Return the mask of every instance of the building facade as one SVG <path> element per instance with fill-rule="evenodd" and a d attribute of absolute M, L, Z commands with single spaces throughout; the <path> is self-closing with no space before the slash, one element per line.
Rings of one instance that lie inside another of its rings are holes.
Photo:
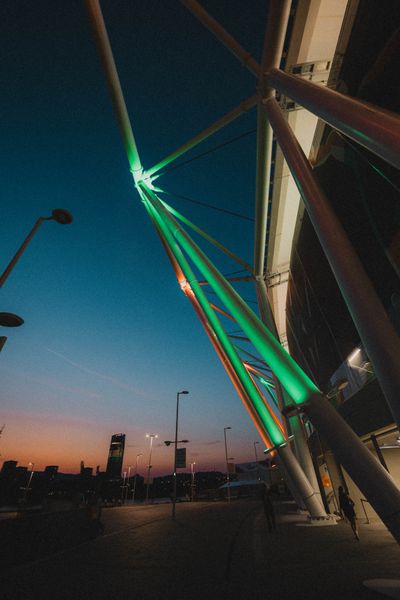
<path fill-rule="evenodd" d="M 106 471 L 106 475 L 108 479 L 119 479 L 121 475 L 124 454 L 125 442 L 125 434 L 121 433 L 112 435 L 109 451 Z"/>

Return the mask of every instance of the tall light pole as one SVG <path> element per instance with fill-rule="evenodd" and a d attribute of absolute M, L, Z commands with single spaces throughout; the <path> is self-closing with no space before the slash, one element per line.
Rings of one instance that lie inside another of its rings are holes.
<path fill-rule="evenodd" d="M 253 441 L 256 464 L 257 472 L 257 477 L 259 481 L 261 480 L 260 473 L 258 458 L 257 449 L 257 445 L 260 442 L 256 441 L 254 443 Z"/>
<path fill-rule="evenodd" d="M 147 475 L 146 494 L 146 502 L 148 502 L 149 492 L 149 485 L 151 468 L 152 468 L 151 462 L 152 452 L 153 440 L 154 438 L 158 438 L 158 434 L 146 434 L 146 438 L 150 438 L 150 446 L 149 459 Z"/>
<path fill-rule="evenodd" d="M 32 479 L 34 472 L 33 467 L 34 469 L 34 463 L 30 462 L 28 464 L 28 468 L 30 465 L 31 469 L 30 474 L 28 479 L 26 488 L 25 489 L 24 500 L 26 503 L 27 499 L 28 491 L 30 491 L 31 488 L 30 487 Z"/>
<path fill-rule="evenodd" d="M 7 327 L 17 327 L 21 326 L 24 322 L 22 318 L 15 314 L 6 312 L 0 312 L 0 326 Z M 0 336 L 0 352 L 7 340 L 7 336 Z"/>
<path fill-rule="evenodd" d="M 128 466 L 127 478 L 126 481 L 124 497 L 124 503 L 128 500 L 130 485 L 130 476 L 132 467 L 130 466 Z"/>
<path fill-rule="evenodd" d="M 197 463 L 193 462 L 191 464 L 190 462 L 191 470 L 191 500 L 193 503 L 194 499 L 194 494 L 195 478 L 194 465 Z"/>
<path fill-rule="evenodd" d="M 224 428 L 224 433 L 225 453 L 226 462 L 227 474 L 227 493 L 228 503 L 230 503 L 230 487 L 229 466 L 228 459 L 227 442 L 226 431 L 231 429 L 231 427 L 229 426 Z"/>
<path fill-rule="evenodd" d="M 65 209 L 54 209 L 51 216 L 47 217 L 39 217 L 31 230 L 21 245 L 0 277 L 0 288 L 2 287 L 11 272 L 39 227 L 44 221 L 52 220 L 63 225 L 71 223 L 73 219 L 72 215 Z"/>
<path fill-rule="evenodd" d="M 179 399 L 180 395 L 190 393 L 185 390 L 177 393 L 176 412 L 176 425 L 175 429 L 174 452 L 174 461 L 173 484 L 173 496 L 172 515 L 172 519 L 175 519 L 176 508 L 177 488 L 177 454 L 178 432 L 178 427 L 179 405 Z"/>
<path fill-rule="evenodd" d="M 136 488 L 136 484 L 138 472 L 138 465 L 139 459 L 142 455 L 142 453 L 136 455 L 135 475 L 134 479 L 134 483 L 132 497 L 132 503 L 134 503 L 135 497 Z"/>
<path fill-rule="evenodd" d="M 123 473 L 123 479 L 121 489 L 121 501 L 123 505 L 125 501 L 125 497 L 126 479 L 127 473 L 125 470 Z"/>

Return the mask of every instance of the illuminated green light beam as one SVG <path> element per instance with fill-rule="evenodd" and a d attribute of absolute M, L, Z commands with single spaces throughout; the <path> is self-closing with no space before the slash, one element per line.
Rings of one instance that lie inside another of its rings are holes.
<path fill-rule="evenodd" d="M 121 134 L 133 177 L 136 183 L 141 178 L 142 172 L 142 167 L 125 102 L 122 91 L 106 28 L 98 0 L 86 0 L 86 5 L 93 24 L 94 29 L 102 62 L 104 67 Z"/>
<path fill-rule="evenodd" d="M 235 348 L 241 352 L 255 361 L 255 364 L 257 364 L 257 368 L 260 369 L 268 371 L 268 372 L 272 373 L 271 369 L 269 367 L 264 361 L 257 356 L 251 353 L 240 346 L 239 346 L 235 344 Z M 272 375 L 265 375 L 270 377 Z"/>
<path fill-rule="evenodd" d="M 160 199 L 163 204 L 172 215 L 185 224 L 193 230 L 236 262 L 240 264 L 249 272 L 253 274 L 252 267 L 248 263 L 232 252 L 224 246 L 214 238 L 202 230 L 198 227 L 192 222 L 179 212 L 164 201 Z"/>
<path fill-rule="evenodd" d="M 254 373 L 250 372 L 250 374 L 253 380 L 256 378 L 263 386 L 263 387 L 267 393 L 267 397 L 266 402 L 267 402 L 279 421 L 282 422 L 282 416 L 280 411 L 275 393 L 273 388 L 271 388 L 263 378 Z"/>
<path fill-rule="evenodd" d="M 273 396 L 274 398 L 277 403 L 274 384 L 266 380 L 262 377 L 258 376 L 258 377 L 261 382 L 268 390 Z"/>
<path fill-rule="evenodd" d="M 138 188 L 144 204 L 164 236 L 166 242 L 205 314 L 211 325 L 224 351 L 228 357 L 240 381 L 274 445 L 278 446 L 285 443 L 285 438 L 270 412 L 239 357 L 234 349 L 217 316 L 211 308 L 205 295 L 197 281 L 193 272 L 180 247 L 169 229 L 165 216 L 156 209 L 155 204 L 158 199 L 154 195 L 144 183 L 140 181 Z"/>
<path fill-rule="evenodd" d="M 192 290 L 189 291 L 189 286 L 185 286 L 184 294 L 191 304 L 203 327 L 205 332 L 234 387 L 242 401 L 254 425 L 265 445 L 268 449 L 272 449 L 273 445 L 266 429 L 260 418 L 248 397 L 229 359 L 223 349 L 211 325 L 199 304 L 198 300 Z M 186 281 L 183 273 L 167 243 L 162 232 L 153 217 L 148 207 L 144 204 L 146 210 L 152 223 L 156 229 L 162 244 L 169 258 L 178 281 L 182 283 Z M 210 306 L 215 309 L 212 304 Z"/>
<path fill-rule="evenodd" d="M 170 231 L 205 278 L 256 348 L 294 401 L 298 404 L 302 404 L 315 394 L 321 393 L 311 380 L 283 348 L 280 344 L 227 281 L 197 245 L 170 214 L 156 195 L 148 190 L 154 203 L 158 208 L 158 212 L 163 215 Z"/>
<path fill-rule="evenodd" d="M 157 172 L 157 177 L 163 174 L 158 172 L 176 159 L 202 142 L 225 126 L 229 124 L 245 112 L 249 111 L 256 105 L 258 97 L 257 94 L 245 100 L 238 106 L 202 131 L 156 164 L 145 172 L 143 177 L 146 182 Z"/>

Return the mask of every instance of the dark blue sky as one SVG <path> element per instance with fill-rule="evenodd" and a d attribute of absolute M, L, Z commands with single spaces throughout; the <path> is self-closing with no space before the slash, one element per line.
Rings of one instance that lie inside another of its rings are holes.
<path fill-rule="evenodd" d="M 3 269 L 38 216 L 50 214 L 53 207 L 65 207 L 75 216 L 72 226 L 44 223 L 2 290 L 2 310 L 18 313 L 26 320 L 23 328 L 6 332 L 10 337 L 1 355 L 2 401 L 1 421 L 6 423 L 0 450 L 3 458 L 39 464 L 57 463 L 62 468 L 76 470 L 80 460 L 104 467 L 110 434 L 122 431 L 128 435 L 127 465 L 138 452 L 148 452 L 144 434 L 150 430 L 169 440 L 173 434 L 176 391 L 184 388 L 191 392 L 182 400 L 181 433 L 192 441 L 187 454 L 203 469 L 223 465 L 223 426 L 231 425 L 232 454 L 239 462 L 253 458 L 253 441 L 259 439 L 241 403 L 175 279 L 163 249 L 134 188 L 83 1 L 5 0 L 0 5 L 2 64 L 1 125 L 1 183 L 3 211 L 0 245 Z M 101 3 L 143 165 L 147 168 L 255 92 L 255 78 L 176 0 L 115 0 Z M 252 217 L 254 212 L 255 132 L 161 177 L 156 182 L 164 189 Z M 258 60 L 265 26 L 265 1 L 214 0 L 202 3 Z M 170 197 L 167 201 L 248 261 L 252 259 L 253 223 Z M 181 159 L 176 164 L 256 128 L 254 110 Z M 153 467 L 165 470 L 172 459 L 171 450 L 157 447 Z M 218 255 L 218 266 L 226 273 L 240 268 Z M 251 284 L 245 284 L 244 297 L 255 299 Z"/>

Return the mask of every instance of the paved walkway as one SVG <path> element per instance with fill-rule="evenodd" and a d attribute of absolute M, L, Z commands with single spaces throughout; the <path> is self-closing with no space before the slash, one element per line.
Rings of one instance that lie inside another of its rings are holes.
<path fill-rule="evenodd" d="M 278 518 L 277 530 L 269 534 L 260 502 L 233 501 L 230 505 L 220 502 L 177 505 L 177 521 L 171 521 L 171 505 L 126 507 L 105 510 L 103 514 L 106 527 L 104 534 L 63 544 L 62 550 L 48 549 L 34 540 L 27 540 L 31 552 L 25 554 L 24 563 L 10 565 L 2 576 L 0 588 L 0 600 L 68 600 L 214 600 L 318 600 L 378 600 L 383 597 L 361 585 L 364 579 L 400 577 L 400 548 L 381 524 L 364 525 L 360 522 L 360 542 L 355 541 L 349 525 L 342 522 L 335 526 L 318 527 L 298 525 L 305 520 L 303 516 L 291 513 L 293 504 L 281 503 L 277 506 Z"/>
<path fill-rule="evenodd" d="M 251 539 L 252 549 L 244 531 L 239 541 L 232 571 L 235 575 L 231 579 L 231 589 L 235 591 L 238 598 L 246 598 L 272 600 L 314 599 L 335 600 L 376 600 L 384 597 L 362 586 L 364 580 L 376 578 L 400 578 L 400 548 L 383 525 L 376 523 L 367 525 L 362 518 L 358 522 L 360 541 L 355 540 L 350 525 L 341 520 L 335 526 L 305 526 L 306 519 L 293 511 L 293 505 L 289 503 L 281 503 L 278 507 L 278 525 L 275 532 L 268 534 L 263 513 L 257 511 L 253 514 L 251 527 L 253 532 Z M 253 553 L 254 565 L 247 561 L 246 576 L 239 575 L 241 553 L 246 551 L 246 547 Z M 251 595 L 247 595 L 252 580 L 254 583 Z"/>

